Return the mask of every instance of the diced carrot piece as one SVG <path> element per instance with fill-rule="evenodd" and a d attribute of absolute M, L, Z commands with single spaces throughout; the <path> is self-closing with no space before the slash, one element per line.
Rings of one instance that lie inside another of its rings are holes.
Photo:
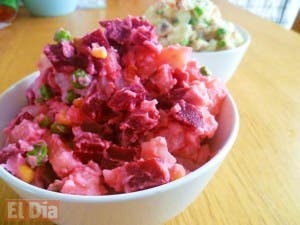
<path fill-rule="evenodd" d="M 83 106 L 84 102 L 82 98 L 77 98 L 73 100 L 73 105 L 78 108 L 81 108 Z"/>

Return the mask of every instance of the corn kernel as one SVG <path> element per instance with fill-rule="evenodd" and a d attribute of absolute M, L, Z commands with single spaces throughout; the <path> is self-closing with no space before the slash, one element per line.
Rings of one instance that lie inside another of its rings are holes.
<path fill-rule="evenodd" d="M 107 57 L 107 51 L 105 47 L 97 45 L 93 45 L 92 47 L 91 54 L 94 57 L 99 59 L 103 59 Z"/>
<path fill-rule="evenodd" d="M 25 164 L 24 164 L 19 167 L 17 176 L 22 180 L 28 183 L 29 183 L 33 180 L 34 176 L 34 170 L 32 168 Z"/>

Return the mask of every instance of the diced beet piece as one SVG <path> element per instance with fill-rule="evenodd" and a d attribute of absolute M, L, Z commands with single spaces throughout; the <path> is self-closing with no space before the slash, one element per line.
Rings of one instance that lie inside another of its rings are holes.
<path fill-rule="evenodd" d="M 97 93 L 88 97 L 84 102 L 83 109 L 82 107 L 83 112 L 87 115 L 92 119 L 98 121 L 104 116 L 104 112 L 106 105 L 105 101 L 106 97 L 104 95 Z"/>
<path fill-rule="evenodd" d="M 141 86 L 135 85 L 130 87 L 126 87 L 116 91 L 109 101 L 108 105 L 112 110 L 116 111 L 120 111 L 124 110 L 133 111 L 137 105 L 145 99 L 145 91 L 143 87 Z"/>
<path fill-rule="evenodd" d="M 136 44 L 141 44 L 147 40 L 157 42 L 157 37 L 155 33 L 154 28 L 148 21 L 144 20 L 140 17 L 135 17 L 129 16 L 123 20 L 117 19 L 113 20 L 101 21 L 100 23 L 105 29 L 105 34 L 109 41 L 117 46 L 128 46 Z"/>
<path fill-rule="evenodd" d="M 109 140 L 113 141 L 115 136 L 114 131 L 112 127 L 106 123 L 102 124 L 100 124 L 96 122 L 84 122 L 81 126 L 82 131 L 86 132 L 90 132 L 99 134 L 102 137 L 107 140 Z"/>
<path fill-rule="evenodd" d="M 105 182 L 117 192 L 132 192 L 142 190 L 161 185 L 167 183 L 170 179 L 170 175 L 168 170 L 165 166 L 154 159 L 148 160 L 141 160 L 134 162 L 127 163 L 120 167 L 118 167 L 112 170 L 104 170 L 103 173 Z"/>
<path fill-rule="evenodd" d="M 140 106 L 130 113 L 122 123 L 121 122 L 119 128 L 121 132 L 120 142 L 126 146 L 129 144 L 136 142 L 143 133 L 155 127 L 158 123 L 159 117 L 159 113 L 156 107 L 157 101 L 155 100 L 150 101 L 144 100 L 140 105 Z"/>
<path fill-rule="evenodd" d="M 107 141 L 102 138 L 97 134 L 89 132 L 83 132 L 79 127 L 75 127 L 73 128 L 74 140 L 74 153 L 83 163 L 87 163 L 91 160 L 95 162 L 100 163 L 103 156 L 103 151 L 109 148 L 110 144 L 111 143 Z"/>
<path fill-rule="evenodd" d="M 74 66 L 72 64 L 72 57 L 73 57 L 75 53 L 75 49 L 74 48 L 70 43 L 71 42 L 63 41 L 61 43 L 57 44 L 50 45 L 46 45 L 44 49 L 44 53 L 57 70 L 63 72 L 71 72 L 74 70 Z"/>
<path fill-rule="evenodd" d="M 127 181 L 125 185 L 125 192 L 130 192 L 142 190 L 161 185 L 167 182 L 168 182 L 169 178 L 166 172 L 162 167 L 156 160 L 152 159 L 150 160 L 140 161 L 127 164 L 125 167 L 126 172 L 128 180 Z"/>
<path fill-rule="evenodd" d="M 139 155 L 139 149 L 135 147 L 126 147 L 122 146 L 112 145 L 110 148 L 106 149 L 103 153 L 103 158 L 101 164 L 101 168 L 104 169 L 112 169 L 116 167 L 121 166 L 126 162 L 128 162 L 133 161 L 136 156 Z"/>
<path fill-rule="evenodd" d="M 103 33 L 100 29 L 98 29 L 86 35 L 80 39 L 80 47 L 84 47 L 83 46 L 87 48 L 89 47 L 91 48 L 93 43 L 97 43 L 100 46 L 104 46 L 106 48 L 110 48 L 110 45 L 108 41 Z"/>
<path fill-rule="evenodd" d="M 16 125 L 20 124 L 24 119 L 28 120 L 32 120 L 34 118 L 29 112 L 25 112 L 23 113 L 17 117 L 17 120 L 15 124 Z"/>
<path fill-rule="evenodd" d="M 174 118 L 186 125 L 196 128 L 200 126 L 203 126 L 203 118 L 201 114 L 197 109 L 196 107 L 191 104 L 187 103 L 183 100 L 180 101 L 180 102 L 171 109 L 172 114 Z"/>

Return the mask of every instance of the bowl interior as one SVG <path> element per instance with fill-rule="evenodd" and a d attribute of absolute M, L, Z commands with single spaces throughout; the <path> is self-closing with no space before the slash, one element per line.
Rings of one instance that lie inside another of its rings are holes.
<path fill-rule="evenodd" d="M 187 182 L 189 182 L 197 177 L 206 173 L 222 161 L 230 150 L 237 136 L 239 125 L 239 118 L 237 108 L 233 99 L 229 94 L 222 106 L 221 112 L 218 116 L 217 119 L 219 123 L 219 127 L 215 135 L 211 141 L 211 148 L 218 152 L 213 158 L 201 167 L 182 178 L 164 185 L 142 191 L 124 194 L 101 196 L 83 196 L 59 193 L 45 190 L 29 184 L 13 176 L 2 167 L 0 165 L 0 177 L 13 187 L 24 191 L 32 193 L 39 198 L 52 199 L 57 199 L 74 202 L 109 202 L 122 201 L 153 195 L 158 192 L 166 191 Z M 3 130 L 11 120 L 13 118 L 19 113 L 21 108 L 26 105 L 26 98 L 25 94 L 27 89 L 39 74 L 37 71 L 12 86 L 0 95 L 0 107 L 1 111 L 0 118 L 0 149 L 4 142 L 4 137 Z"/>

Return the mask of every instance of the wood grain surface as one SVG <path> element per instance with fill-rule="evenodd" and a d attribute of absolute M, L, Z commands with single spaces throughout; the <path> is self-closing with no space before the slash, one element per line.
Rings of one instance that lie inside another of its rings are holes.
<path fill-rule="evenodd" d="M 239 109 L 241 124 L 237 140 L 231 152 L 202 194 L 181 214 L 169 221 L 165 225 L 287 225 L 300 225 L 300 219 L 300 51 L 300 35 L 295 32 L 286 30 L 270 22 L 261 19 L 241 9 L 219 0 L 217 3 L 220 7 L 224 17 L 246 28 L 252 36 L 252 42 L 247 53 L 233 77 L 228 83 L 228 87 L 236 101 Z M 106 9 L 98 10 L 79 10 L 67 16 L 52 18 L 37 18 L 30 16 L 26 10 L 22 9 L 12 26 L 0 31 L 0 93 L 23 77 L 36 70 L 36 64 L 44 44 L 51 42 L 54 31 L 63 26 L 78 37 L 98 26 L 97 21 L 106 18 L 123 17 L 129 14 L 140 15 L 152 1 L 148 0 L 109 0 Z M 0 180 L 0 224 L 10 224 L 29 225 L 29 222 L 8 222 L 4 220 L 4 200 L 18 197 L 4 182 Z M 51 225 L 51 222 L 42 224 Z"/>

